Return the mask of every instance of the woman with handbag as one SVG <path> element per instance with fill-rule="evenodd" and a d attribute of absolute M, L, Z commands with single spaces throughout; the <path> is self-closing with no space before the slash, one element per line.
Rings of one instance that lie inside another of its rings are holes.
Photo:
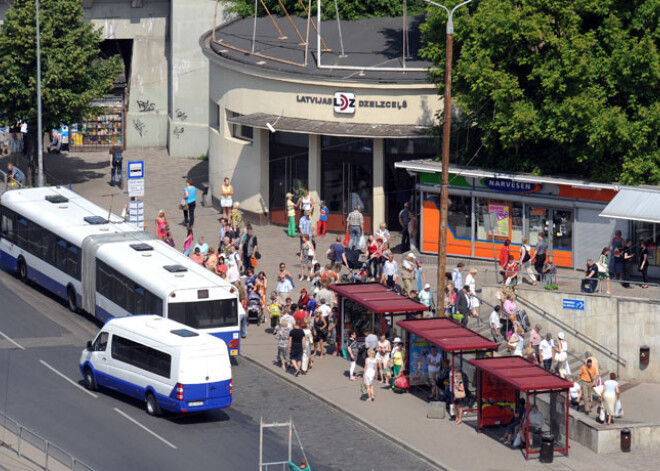
<path fill-rule="evenodd" d="M 555 358 L 556 360 L 558 374 L 563 378 L 567 378 L 571 375 L 571 371 L 567 358 L 568 345 L 563 332 L 559 332 Z"/>
<path fill-rule="evenodd" d="M 463 381 L 461 372 L 456 372 L 454 376 L 454 384 L 453 393 L 454 405 L 456 413 L 456 417 L 455 424 L 459 424 L 462 422 L 463 408 L 463 400 L 465 399 L 466 395 L 465 387 Z"/>

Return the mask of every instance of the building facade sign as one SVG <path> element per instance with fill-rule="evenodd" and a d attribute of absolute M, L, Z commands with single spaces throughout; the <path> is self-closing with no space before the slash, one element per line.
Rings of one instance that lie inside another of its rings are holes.
<path fill-rule="evenodd" d="M 332 106 L 335 112 L 341 114 L 355 114 L 357 107 L 364 108 L 386 109 L 395 110 L 404 110 L 408 108 L 408 102 L 405 100 L 379 99 L 357 99 L 354 93 L 346 92 L 335 92 L 334 97 L 311 95 L 296 95 L 296 102 L 301 104 L 318 105 Z"/>

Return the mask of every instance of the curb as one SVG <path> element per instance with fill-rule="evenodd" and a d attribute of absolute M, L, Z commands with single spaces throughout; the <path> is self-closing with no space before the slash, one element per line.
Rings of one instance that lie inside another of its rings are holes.
<path fill-rule="evenodd" d="M 300 390 L 314 397 L 335 410 L 345 415 L 401 448 L 407 451 L 425 463 L 441 471 L 450 471 L 450 469 L 430 457 L 415 447 L 397 438 L 391 436 L 387 431 L 367 420 L 338 406 L 321 395 L 286 376 L 276 371 L 270 369 L 258 361 L 250 357 L 243 352 L 241 357 L 276 377 L 281 379 Z"/>

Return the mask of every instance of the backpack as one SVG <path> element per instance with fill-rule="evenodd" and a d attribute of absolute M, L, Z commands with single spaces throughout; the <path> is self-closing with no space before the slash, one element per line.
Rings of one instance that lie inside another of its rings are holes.
<path fill-rule="evenodd" d="M 525 251 L 525 253 L 523 257 L 522 263 L 524 263 L 528 262 L 531 258 L 528 248 L 523 245 L 523 247 Z"/>
<path fill-rule="evenodd" d="M 529 331 L 531 326 L 529 318 L 525 310 L 518 310 L 516 313 L 516 317 L 521 326 L 524 329 L 525 333 Z"/>

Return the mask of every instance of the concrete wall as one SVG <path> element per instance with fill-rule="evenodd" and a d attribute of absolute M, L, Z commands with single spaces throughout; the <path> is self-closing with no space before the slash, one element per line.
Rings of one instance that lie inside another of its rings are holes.
<path fill-rule="evenodd" d="M 171 0 L 171 25 L 170 30 L 171 52 L 170 62 L 171 94 L 169 116 L 168 148 L 171 156 L 180 157 L 196 157 L 207 153 L 209 144 L 208 117 L 208 67 L 209 61 L 204 55 L 199 45 L 199 39 L 202 34 L 213 28 L 216 0 Z M 224 18 L 223 6 L 219 4 L 218 13 L 218 22 Z"/>
<path fill-rule="evenodd" d="M 565 332 L 570 351 L 581 356 L 588 350 L 598 359 L 603 371 L 616 372 L 622 381 L 653 382 L 660 382 L 660 301 L 655 300 L 623 298 L 596 294 L 564 293 L 553 291 L 543 291 L 518 287 L 516 291 L 518 308 L 526 310 L 532 325 L 539 323 L 544 326 L 544 332 L 551 332 L 556 340 L 556 334 L 561 331 Z M 639 353 L 641 345 L 648 345 L 650 349 L 650 364 L 646 367 L 640 366 Z M 584 301 L 584 310 L 563 309 L 563 299 Z M 483 287 L 483 297 L 487 300 L 495 300 L 498 287 Z M 620 365 L 601 348 L 597 343 L 617 354 L 626 361 L 626 366 Z M 550 320 L 540 312 L 549 312 L 556 320 Z"/>
<path fill-rule="evenodd" d="M 212 53 L 210 65 L 210 106 L 218 106 L 219 120 L 218 131 L 212 130 L 209 142 L 210 173 L 209 177 L 210 189 L 216 198 L 224 177 L 229 175 L 235 188 L 237 200 L 241 202 L 242 208 L 250 212 L 262 212 L 269 207 L 267 186 L 268 180 L 268 134 L 255 129 L 255 140 L 251 143 L 232 138 L 226 120 L 228 111 L 246 115 L 254 113 L 264 113 L 281 116 L 336 122 L 427 125 L 431 123 L 442 102 L 432 85 L 424 83 L 406 86 L 345 83 L 330 81 L 316 81 L 311 78 L 299 78 L 279 77 L 272 71 L 256 71 L 229 64 L 225 60 L 215 58 Z M 357 100 L 376 100 L 389 99 L 407 103 L 405 108 L 385 112 L 375 108 L 358 107 L 355 114 L 349 117 L 335 114 L 332 106 L 299 102 L 299 96 L 332 97 L 336 91 L 355 92 Z M 377 224 L 384 219 L 384 204 L 382 193 L 382 177 L 376 177 L 373 184 L 378 189 L 374 199 L 374 220 Z M 312 188 L 314 175 L 311 171 L 320 169 L 320 161 L 312 162 L 315 156 L 320 159 L 320 153 L 315 151 L 318 142 L 310 140 L 310 191 L 321 188 Z M 375 140 L 374 170 L 382 171 L 382 141 Z"/>

